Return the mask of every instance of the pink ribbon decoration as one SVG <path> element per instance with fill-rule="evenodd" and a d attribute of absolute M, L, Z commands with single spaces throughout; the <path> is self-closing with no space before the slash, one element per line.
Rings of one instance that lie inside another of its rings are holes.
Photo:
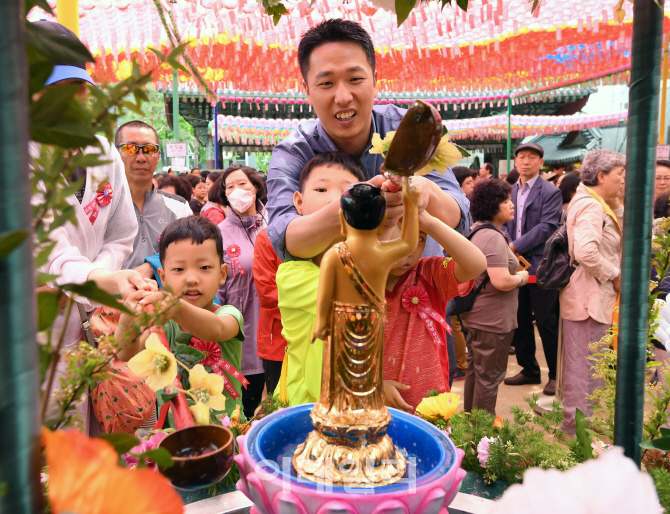
<path fill-rule="evenodd" d="M 199 364 L 211 366 L 213 372 L 222 377 L 224 381 L 224 388 L 234 400 L 240 397 L 240 396 L 225 375 L 223 371 L 227 372 L 240 382 L 245 389 L 249 383 L 247 379 L 233 366 L 221 357 L 221 348 L 218 343 L 205 341 L 192 336 L 190 340 L 192 347 L 203 353 L 205 357 Z"/>
<path fill-rule="evenodd" d="M 444 327 L 449 334 L 453 334 L 451 328 L 442 316 L 433 309 L 430 305 L 430 300 L 428 294 L 425 289 L 419 286 L 412 286 L 403 292 L 402 301 L 403 308 L 411 313 L 417 313 L 424 322 L 436 345 L 444 344 L 439 335 L 433 322 L 434 320 Z"/>
<path fill-rule="evenodd" d="M 106 207 L 111 203 L 113 196 L 112 188 L 110 182 L 104 181 L 99 185 L 97 194 L 92 201 L 84 207 L 84 211 L 92 225 L 93 225 L 97 218 L 99 213 L 100 206 Z"/>
<path fill-rule="evenodd" d="M 240 247 L 236 244 L 230 244 L 226 249 L 226 253 L 231 259 L 231 268 L 234 279 L 236 276 L 236 267 L 238 272 L 242 275 L 246 275 L 246 273 L 243 269 L 241 264 L 239 258 L 241 251 Z"/>

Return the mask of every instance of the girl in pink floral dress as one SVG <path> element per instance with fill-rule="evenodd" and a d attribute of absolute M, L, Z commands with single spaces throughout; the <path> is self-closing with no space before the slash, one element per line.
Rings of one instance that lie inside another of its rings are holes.
<path fill-rule="evenodd" d="M 446 305 L 454 297 L 467 295 L 473 287 L 474 279 L 486 269 L 486 258 L 473 244 L 439 220 L 424 211 L 420 216 L 420 235 L 418 247 L 412 255 L 398 263 L 398 267 L 390 273 L 387 283 L 387 316 L 384 339 L 384 386 L 386 405 L 412 412 L 429 391 L 436 390 L 441 393 L 449 390 L 449 365 L 446 342 L 446 331 L 450 329 L 445 319 Z M 451 257 L 431 257 L 421 258 L 427 235 L 433 237 Z M 396 226 L 390 238 L 396 238 L 399 230 Z"/>

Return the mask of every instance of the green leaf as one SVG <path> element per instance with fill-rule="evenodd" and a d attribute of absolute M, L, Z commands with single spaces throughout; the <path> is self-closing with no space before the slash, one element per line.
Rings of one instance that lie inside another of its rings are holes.
<path fill-rule="evenodd" d="M 129 110 L 133 112 L 142 116 L 146 115 L 145 114 L 142 110 L 140 106 L 130 101 L 122 101 L 120 105 Z"/>
<path fill-rule="evenodd" d="M 40 373 L 40 384 L 43 384 L 46 377 L 47 372 L 51 363 L 51 358 L 54 350 L 49 341 L 45 345 L 39 344 L 38 345 L 39 369 Z"/>
<path fill-rule="evenodd" d="M 17 231 L 7 232 L 0 234 L 0 259 L 4 259 L 15 249 L 22 244 L 24 240 L 28 237 L 28 232 L 24 230 L 15 230 Z"/>
<path fill-rule="evenodd" d="M 534 0 L 533 3 L 532 7 L 531 12 L 534 12 L 538 6 L 539 4 L 539 0 Z"/>
<path fill-rule="evenodd" d="M 406 20 L 409 15 L 416 4 L 416 0 L 395 0 L 395 6 L 396 10 L 398 27 Z"/>
<path fill-rule="evenodd" d="M 25 0 L 24 4 L 25 6 L 25 14 L 27 15 L 33 7 L 38 6 L 49 14 L 54 15 L 53 11 L 46 0 Z"/>
<path fill-rule="evenodd" d="M 665 452 L 670 452 L 670 437 L 662 437 L 657 439 L 641 442 L 640 446 L 645 449 L 650 449 L 659 450 Z"/>
<path fill-rule="evenodd" d="M 57 242 L 53 241 L 42 248 L 39 252 L 35 258 L 34 267 L 39 268 L 47 263 L 51 252 L 55 246 Z"/>
<path fill-rule="evenodd" d="M 49 231 L 55 230 L 55 229 L 76 218 L 76 214 L 73 205 L 68 205 L 68 207 L 64 208 L 62 212 L 55 218 L 49 226 Z"/>
<path fill-rule="evenodd" d="M 593 457 L 590 438 L 587 434 L 587 429 L 589 429 L 589 424 L 583 412 L 577 408 L 575 415 L 575 419 L 576 427 L 575 431 L 577 441 L 578 439 L 581 456 L 585 461 Z"/>
<path fill-rule="evenodd" d="M 84 168 L 101 166 L 112 162 L 108 159 L 104 159 L 105 155 L 101 153 L 89 153 L 85 154 L 81 152 L 72 157 L 70 162 L 72 166 L 80 166 Z M 79 186 L 83 185 L 83 181 Z"/>
<path fill-rule="evenodd" d="M 457 5 L 464 11 L 467 11 L 468 7 L 468 1 L 470 0 L 456 0 Z"/>
<path fill-rule="evenodd" d="M 37 295 L 38 321 L 38 331 L 43 331 L 51 328 L 60 310 L 60 306 L 59 302 L 61 294 L 58 290 L 55 292 L 39 292 Z"/>
<path fill-rule="evenodd" d="M 91 117 L 85 106 L 77 97 L 78 86 L 46 87 L 41 97 L 30 105 L 31 137 L 33 141 L 61 146 L 65 148 L 79 148 L 91 145 L 100 145 L 91 126 Z"/>
<path fill-rule="evenodd" d="M 173 48 L 170 53 L 166 58 L 166 62 L 176 69 L 189 73 L 187 69 L 178 61 L 178 57 L 185 53 L 185 50 L 189 43 L 185 42 Z"/>
<path fill-rule="evenodd" d="M 670 437 L 670 429 L 662 427 L 661 426 L 660 431 L 662 437 Z"/>
<path fill-rule="evenodd" d="M 165 390 L 164 389 L 159 391 L 155 394 L 160 395 L 163 404 L 168 403 L 175 397 L 180 393 L 177 391 L 169 393 L 165 392 Z"/>
<path fill-rule="evenodd" d="M 57 279 L 59 275 L 55 275 L 44 273 L 38 273 L 36 281 L 37 281 L 37 285 L 40 286 L 44 285 Z"/>
<path fill-rule="evenodd" d="M 69 149 L 78 148 L 93 145 L 95 145 L 98 141 L 85 124 L 73 123 L 63 123 L 59 125 L 47 126 L 31 126 L 31 136 L 33 140 L 46 144 L 50 144 Z"/>
<path fill-rule="evenodd" d="M 159 59 L 160 61 L 165 62 L 167 58 L 164 54 L 154 48 L 149 48 L 149 50 L 155 54 Z"/>
<path fill-rule="evenodd" d="M 24 4 L 26 12 L 26 17 L 31 9 L 36 6 L 41 8 L 43 10 L 52 15 L 54 13 L 49 6 L 48 0 L 25 0 Z"/>
<path fill-rule="evenodd" d="M 40 62 L 31 63 L 29 67 L 29 97 L 32 98 L 32 95 L 43 89 L 44 85 L 51 74 L 54 66 L 51 62 L 45 60 Z"/>
<path fill-rule="evenodd" d="M 195 364 L 201 361 L 205 358 L 205 354 L 194 348 L 187 345 L 181 344 L 177 344 L 176 348 L 174 353 L 175 357 L 187 363 L 191 364 Z"/>
<path fill-rule="evenodd" d="M 168 468 L 174 465 L 173 461 L 172 456 L 166 449 L 162 448 L 155 448 L 157 449 L 150 450 L 142 454 L 143 457 L 152 461 L 157 464 L 161 468 Z"/>
<path fill-rule="evenodd" d="M 456 146 L 459 151 L 464 158 L 470 157 L 471 155 L 467 150 L 453 143 L 455 147 Z"/>
<path fill-rule="evenodd" d="M 133 448 L 141 444 L 141 441 L 137 438 L 129 434 L 118 432 L 120 433 L 113 433 L 100 435 L 97 437 L 108 442 L 112 445 L 119 456 L 129 452 Z"/>
<path fill-rule="evenodd" d="M 120 310 L 120 311 L 128 314 L 132 314 L 123 304 L 119 302 L 117 297 L 108 293 L 97 286 L 97 284 L 93 281 L 87 281 L 82 284 L 66 284 L 59 286 L 62 290 L 71 292 L 95 302 Z"/>
<path fill-rule="evenodd" d="M 25 36 L 27 45 L 31 47 L 50 61 L 54 63 L 69 64 L 77 64 L 87 62 L 95 62 L 94 58 L 85 46 L 77 39 L 63 37 L 52 30 L 32 23 L 27 23 L 26 26 Z"/>

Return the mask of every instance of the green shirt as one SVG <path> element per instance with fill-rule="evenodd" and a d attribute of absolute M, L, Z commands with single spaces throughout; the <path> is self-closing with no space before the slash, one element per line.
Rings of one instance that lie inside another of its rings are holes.
<path fill-rule="evenodd" d="M 223 342 L 218 342 L 221 348 L 221 358 L 225 360 L 239 371 L 241 366 L 242 344 L 245 338 L 243 330 L 243 317 L 240 311 L 234 307 L 229 305 L 225 305 L 218 308 L 216 312 L 216 316 L 228 315 L 232 316 L 237 320 L 239 327 L 239 334 L 235 337 Z M 170 349 L 173 353 L 177 353 L 177 344 L 189 345 L 192 335 L 191 333 L 183 332 L 174 320 L 171 320 L 163 326 L 165 334 L 170 345 Z M 241 407 L 241 383 L 224 370 L 227 379 L 233 386 L 240 396 L 235 400 L 230 397 L 229 393 L 224 389 L 223 393 L 226 397 L 226 403 L 225 410 L 226 414 L 231 415 L 238 403 Z M 182 373 L 182 384 L 186 390 L 189 388 L 188 380 Z M 208 372 L 212 372 L 211 366 L 204 366 Z M 180 369 L 180 373 L 184 370 Z"/>
<path fill-rule="evenodd" d="M 323 342 L 317 339 L 314 344 L 310 343 L 316 316 L 317 291 L 320 268 L 311 261 L 288 261 L 279 266 L 276 277 L 278 292 L 278 306 L 281 312 L 283 329 L 282 334 L 288 343 L 287 354 L 287 389 L 289 404 L 296 405 L 317 402 L 320 392 L 323 355 Z M 275 394 L 278 398 L 280 387 L 277 387 Z"/>

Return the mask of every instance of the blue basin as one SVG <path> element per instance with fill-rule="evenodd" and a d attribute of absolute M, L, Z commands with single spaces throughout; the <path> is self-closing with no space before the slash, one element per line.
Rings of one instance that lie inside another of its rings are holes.
<path fill-rule="evenodd" d="M 387 432 L 395 444 L 408 460 L 408 470 L 409 478 L 415 477 L 417 486 L 443 475 L 456 463 L 456 448 L 446 434 L 427 422 L 415 416 L 402 411 L 390 408 L 392 420 Z M 310 414 L 314 404 L 306 404 L 279 410 L 254 424 L 247 435 L 246 445 L 253 460 L 261 465 L 267 473 L 276 473 L 293 481 L 298 481 L 297 477 L 291 476 L 291 466 L 282 466 L 283 458 L 292 459 L 296 447 L 305 440 L 313 429 Z M 401 481 L 395 484 L 368 489 L 367 494 L 376 494 L 387 493 L 406 488 L 406 484 Z M 300 486 L 318 488 L 317 484 L 299 479 Z M 333 492 L 344 491 L 344 487 L 332 487 Z M 411 458 L 415 459 L 415 466 L 411 465 Z"/>

